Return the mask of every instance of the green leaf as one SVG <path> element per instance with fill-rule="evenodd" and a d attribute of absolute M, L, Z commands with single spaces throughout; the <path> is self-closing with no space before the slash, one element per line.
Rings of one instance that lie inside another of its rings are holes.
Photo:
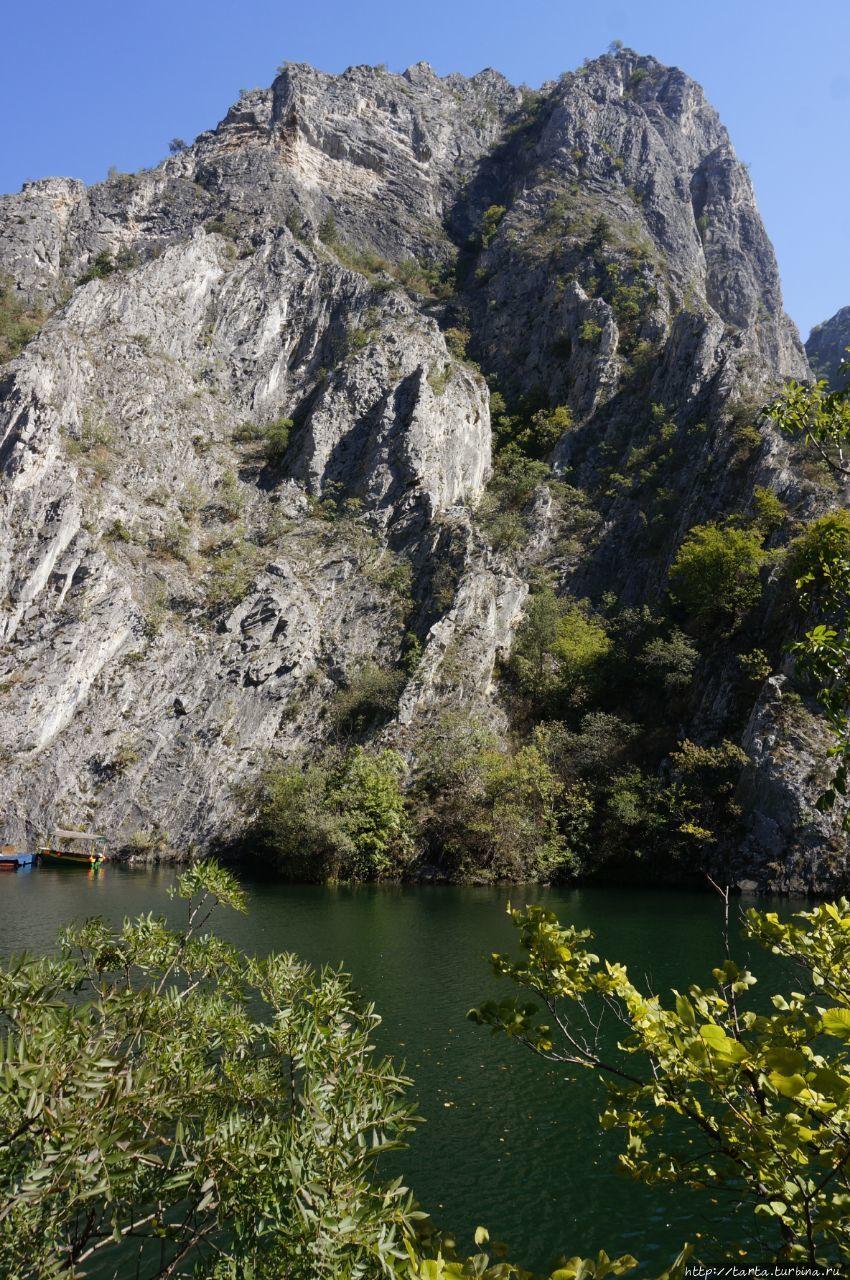
<path fill-rule="evenodd" d="M 805 1071 L 810 1064 L 804 1055 L 798 1049 L 781 1046 L 769 1050 L 765 1053 L 763 1063 L 768 1072 L 773 1072 L 788 1076 Z"/>
<path fill-rule="evenodd" d="M 824 1031 L 833 1036 L 846 1041 L 850 1041 L 850 1009 L 837 1007 L 825 1011 L 821 1014 Z"/>
<path fill-rule="evenodd" d="M 707 1024 L 699 1028 L 699 1033 L 713 1055 L 723 1061 L 738 1063 L 742 1061 L 748 1056 L 747 1051 L 742 1044 L 726 1035 L 722 1028 L 714 1024 Z"/>
<path fill-rule="evenodd" d="M 807 1086 L 805 1078 L 801 1075 L 797 1074 L 786 1075 L 776 1071 L 771 1071 L 768 1078 L 775 1089 L 783 1096 L 791 1098 L 798 1096 Z"/>
<path fill-rule="evenodd" d="M 675 1002 L 678 1016 L 684 1025 L 691 1027 L 696 1026 L 696 1019 L 693 1007 L 690 1001 L 683 995 L 677 993 Z"/>

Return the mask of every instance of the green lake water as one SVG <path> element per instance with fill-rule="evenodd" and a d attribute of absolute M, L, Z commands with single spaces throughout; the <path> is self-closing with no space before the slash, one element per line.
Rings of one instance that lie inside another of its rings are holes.
<path fill-rule="evenodd" d="M 513 931 L 505 914 L 506 903 L 543 902 L 568 922 L 595 930 L 601 954 L 623 961 L 656 992 L 710 979 L 710 969 L 722 959 L 722 903 L 708 894 L 610 889 L 550 890 L 533 888 L 385 887 L 330 888 L 247 881 L 250 907 L 246 917 L 222 911 L 218 927 L 230 940 L 251 951 L 292 950 L 311 963 L 343 964 L 364 996 L 374 1001 L 383 1019 L 379 1047 L 405 1062 L 425 1124 L 415 1133 L 409 1151 L 393 1158 L 392 1173 L 402 1172 L 423 1207 L 471 1248 L 474 1227 L 485 1223 L 493 1238 L 507 1241 L 515 1258 L 540 1268 L 558 1254 L 634 1253 L 652 1274 L 671 1261 L 685 1240 L 699 1237 L 706 1262 L 719 1255 L 708 1243 L 714 1233 L 747 1249 L 752 1260 L 763 1258 L 750 1214 L 724 1225 L 709 1198 L 637 1185 L 617 1173 L 615 1158 L 623 1137 L 601 1132 L 596 1121 L 604 1093 L 592 1074 L 553 1068 L 465 1020 L 467 1009 L 491 995 L 508 991 L 490 975 L 486 958 L 492 950 L 513 948 Z M 109 868 L 95 878 L 84 869 L 39 869 L 0 875 L 0 952 L 48 950 L 62 925 L 97 914 L 113 921 L 144 911 L 176 912 L 166 893 L 174 878 L 170 871 Z M 756 948 L 756 971 L 777 973 Z M 784 901 L 783 913 L 801 905 Z"/>

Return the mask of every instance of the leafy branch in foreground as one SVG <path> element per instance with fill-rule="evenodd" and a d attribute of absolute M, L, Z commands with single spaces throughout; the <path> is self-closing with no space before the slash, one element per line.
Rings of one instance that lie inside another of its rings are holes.
<path fill-rule="evenodd" d="M 801 968 L 808 991 L 773 995 L 771 1013 L 752 1006 L 753 974 L 727 958 L 713 972 L 715 984 L 672 993 L 672 1006 L 636 987 L 623 964 L 602 960 L 589 949 L 592 933 L 561 925 L 553 914 L 536 906 L 510 912 L 520 934 L 523 958 L 494 955 L 493 969 L 519 987 L 522 996 L 484 1004 L 469 1017 L 513 1038 L 549 1062 L 589 1068 L 605 1080 L 608 1102 L 599 1123 L 627 1135 L 620 1163 L 630 1176 L 650 1184 L 664 1182 L 729 1194 L 737 1223 L 745 1205 L 772 1227 L 776 1258 L 825 1265 L 850 1258 L 850 903 L 843 899 L 782 923 L 775 914 L 747 911 L 745 935 Z"/>

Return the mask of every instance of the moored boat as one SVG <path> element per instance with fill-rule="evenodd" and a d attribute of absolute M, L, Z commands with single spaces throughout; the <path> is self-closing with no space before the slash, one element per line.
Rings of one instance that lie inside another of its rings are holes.
<path fill-rule="evenodd" d="M 32 866 L 36 862 L 37 854 L 18 850 L 11 846 L 3 846 L 0 850 L 0 870 L 15 870 L 19 868 Z"/>
<path fill-rule="evenodd" d="M 98 868 L 108 861 L 110 856 L 107 851 L 105 837 L 94 833 L 56 829 L 50 842 L 39 848 L 38 853 L 42 860 L 69 865 L 81 865 L 91 868 Z"/>

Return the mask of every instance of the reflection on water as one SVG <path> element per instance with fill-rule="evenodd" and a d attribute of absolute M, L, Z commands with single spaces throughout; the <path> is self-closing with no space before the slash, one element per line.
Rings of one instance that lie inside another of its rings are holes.
<path fill-rule="evenodd" d="M 544 890 L 526 886 L 507 888 L 367 886 L 329 888 L 248 882 L 249 915 L 221 914 L 220 930 L 232 941 L 251 951 L 292 950 L 314 964 L 343 964 L 383 1017 L 379 1047 L 406 1062 L 425 1123 L 415 1135 L 410 1150 L 393 1158 L 393 1172 L 404 1173 L 423 1205 L 471 1247 L 474 1227 L 486 1223 L 494 1238 L 507 1240 L 518 1257 L 540 1267 L 562 1248 L 569 1254 L 634 1252 L 654 1275 L 698 1229 L 707 1238 L 719 1209 L 686 1193 L 640 1187 L 616 1174 L 617 1135 L 601 1133 L 596 1118 L 603 1102 L 598 1082 L 587 1072 L 568 1073 L 542 1063 L 466 1021 L 469 1007 L 506 989 L 491 978 L 485 958 L 494 950 L 514 946 L 506 902 L 544 901 L 566 922 L 595 930 L 601 953 L 623 961 L 655 991 L 706 980 L 721 955 L 721 905 L 713 897 L 689 893 L 606 889 Z M 124 916 L 152 910 L 179 921 L 183 904 L 167 897 L 175 875 L 167 869 L 135 870 L 109 866 L 100 870 L 40 867 L 0 877 L 0 951 L 49 950 L 61 926 L 98 914 L 118 924 Z M 730 1231 L 737 1243 L 752 1239 L 753 1222 L 741 1220 Z M 758 954 L 758 972 L 776 974 L 775 962 Z M 783 901 L 782 912 L 797 908 Z"/>

